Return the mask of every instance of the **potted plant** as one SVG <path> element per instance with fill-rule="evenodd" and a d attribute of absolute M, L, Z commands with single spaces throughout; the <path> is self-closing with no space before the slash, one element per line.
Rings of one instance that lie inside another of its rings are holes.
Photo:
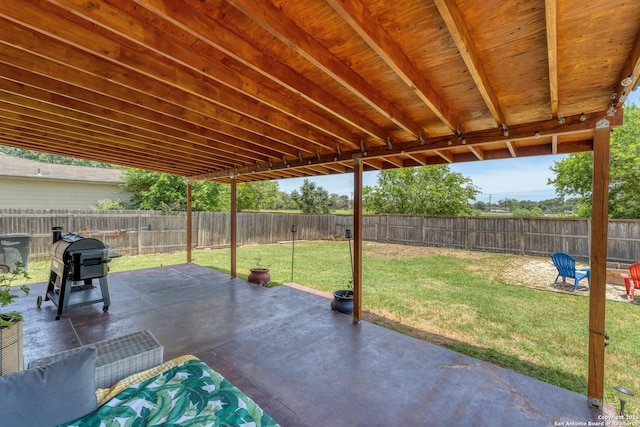
<path fill-rule="evenodd" d="M 261 257 L 256 257 L 256 267 L 250 269 L 250 273 L 248 277 L 248 281 L 252 283 L 258 284 L 263 286 L 267 286 L 270 280 L 270 276 L 268 268 L 261 267 Z"/>
<path fill-rule="evenodd" d="M 0 313 L 0 376 L 23 369 L 23 348 L 22 317 L 20 313 L 14 310 L 7 313 Z M 29 277 L 22 263 L 16 263 L 16 267 L 12 270 L 7 265 L 0 265 L 0 309 L 13 302 L 20 295 L 13 291 L 12 283 L 20 279 L 28 279 Z M 27 295 L 30 289 L 24 284 L 19 286 L 19 289 Z"/>
<path fill-rule="evenodd" d="M 350 255 L 352 276 L 348 283 L 349 283 L 348 289 L 341 289 L 333 292 L 333 298 L 331 302 L 331 309 L 346 314 L 353 314 L 353 289 L 352 291 L 354 273 L 353 268 L 353 257 L 351 249 L 350 239 L 352 238 L 352 234 L 351 229 L 346 229 L 345 236 L 349 242 L 349 249 Z"/>

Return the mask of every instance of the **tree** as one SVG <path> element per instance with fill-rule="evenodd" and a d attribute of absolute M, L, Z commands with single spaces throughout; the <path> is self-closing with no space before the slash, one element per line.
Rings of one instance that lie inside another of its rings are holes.
<path fill-rule="evenodd" d="M 376 187 L 366 187 L 363 191 L 363 203 L 365 211 L 369 213 L 394 213 L 440 215 L 467 215 L 473 213 L 469 201 L 474 201 L 479 189 L 472 184 L 471 180 L 459 173 L 451 172 L 448 166 L 444 165 L 412 168 L 395 169 L 381 171 L 378 177 L 378 181 Z"/>
<path fill-rule="evenodd" d="M 305 179 L 299 193 L 294 190 L 291 195 L 291 197 L 296 203 L 299 209 L 304 213 L 331 213 L 335 208 L 332 204 L 329 194 L 326 190 L 307 179 Z"/>
<path fill-rule="evenodd" d="M 632 104 L 625 109 L 623 126 L 612 131 L 610 149 L 609 215 L 612 218 L 640 218 L 640 161 L 640 109 Z M 555 189 L 557 194 L 561 196 L 576 196 L 580 198 L 577 208 L 577 215 L 585 217 L 591 217 L 592 200 L 593 152 L 570 155 L 559 161 L 555 162 L 551 169 L 555 174 L 555 178 L 548 181 Z"/>
<path fill-rule="evenodd" d="M 0 152 L 16 157 L 37 161 L 45 163 L 92 167 L 105 168 L 117 168 L 114 165 L 93 161 L 75 158 L 40 152 L 5 146 L 0 146 Z"/>
<path fill-rule="evenodd" d="M 278 182 L 273 181 L 264 181 L 260 182 L 242 183 L 238 185 L 238 210 L 255 210 L 274 209 L 279 200 L 280 194 Z"/>
<path fill-rule="evenodd" d="M 333 192 L 330 196 L 331 203 L 335 209 L 340 210 L 352 210 L 353 206 L 352 200 L 346 195 L 339 195 Z"/>
<path fill-rule="evenodd" d="M 164 212 L 186 211 L 186 178 L 178 176 L 138 169 L 125 169 L 123 176 L 126 183 L 122 185 L 122 189 L 133 194 L 130 203 L 132 209 L 157 210 Z M 192 208 L 196 211 L 229 211 L 229 187 L 222 184 L 206 181 L 197 181 L 192 184 Z"/>

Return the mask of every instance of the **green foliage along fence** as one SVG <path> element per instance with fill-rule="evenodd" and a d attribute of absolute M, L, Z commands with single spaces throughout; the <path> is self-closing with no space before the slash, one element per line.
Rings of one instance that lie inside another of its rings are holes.
<path fill-rule="evenodd" d="M 410 245 L 446 247 L 470 250 L 546 257 L 556 251 L 566 252 L 583 261 L 589 261 L 590 239 L 590 219 L 498 217 L 464 217 L 408 215 L 366 215 L 363 219 L 363 236 L 365 240 Z M 51 227 L 61 226 L 65 232 L 74 232 L 100 239 L 114 252 L 129 255 L 170 252 L 186 249 L 186 212 L 166 215 L 153 211 L 35 210 L 0 210 L 0 235 L 12 233 L 30 233 L 32 237 L 30 248 L 30 260 L 48 259 L 51 242 Z M 275 213 L 241 213 L 237 217 L 238 231 L 237 241 L 240 245 L 276 243 L 293 240 L 292 225 L 297 227 L 295 240 L 317 240 L 345 234 L 345 229 L 353 227 L 353 218 L 347 215 Z M 611 220 L 609 227 L 608 252 L 609 263 L 625 264 L 640 261 L 640 220 Z M 230 213 L 193 212 L 192 247 L 227 247 L 230 243 Z"/>

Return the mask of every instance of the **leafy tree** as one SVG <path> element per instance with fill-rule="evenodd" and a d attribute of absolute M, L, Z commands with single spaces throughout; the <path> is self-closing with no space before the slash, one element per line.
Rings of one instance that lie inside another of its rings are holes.
<path fill-rule="evenodd" d="M 640 161 L 640 109 L 632 104 L 625 109 L 623 126 L 612 131 L 610 149 L 609 217 L 614 218 L 640 218 Z M 577 215 L 590 218 L 592 205 L 593 152 L 570 155 L 559 161 L 555 162 L 551 169 L 555 174 L 555 178 L 548 181 L 560 196 L 578 196 L 580 199 L 577 206 Z"/>
<path fill-rule="evenodd" d="M 242 183 L 238 185 L 238 210 L 255 210 L 274 209 L 280 196 L 279 186 L 277 182 L 273 181 L 264 181 L 260 182 Z"/>
<path fill-rule="evenodd" d="M 230 186 L 209 181 L 197 181 L 192 183 L 192 210 L 197 211 L 230 212 Z M 185 202 L 186 200 L 186 192 L 185 194 Z"/>
<path fill-rule="evenodd" d="M 126 209 L 124 202 L 121 200 L 114 200 L 107 199 L 98 201 L 97 206 L 91 206 L 92 209 L 99 210 L 122 210 Z"/>
<path fill-rule="evenodd" d="M 346 195 L 339 195 L 335 193 L 331 193 L 330 198 L 331 203 L 336 209 L 341 210 L 349 210 L 353 208 L 353 204 L 351 199 Z"/>
<path fill-rule="evenodd" d="M 331 202 L 329 194 L 326 190 L 307 179 L 305 179 L 299 193 L 294 190 L 291 195 L 292 200 L 294 200 L 298 208 L 304 213 L 330 213 L 336 208 Z"/>
<path fill-rule="evenodd" d="M 381 171 L 378 177 L 378 181 L 375 187 L 366 187 L 363 191 L 363 201 L 364 209 L 369 213 L 394 213 L 440 215 L 467 215 L 473 213 L 470 204 L 479 192 L 478 188 L 472 184 L 471 180 L 459 173 L 451 172 L 447 165 L 412 168 L 394 169 Z"/>
<path fill-rule="evenodd" d="M 52 164 L 60 164 L 104 168 L 116 168 L 116 166 L 110 164 L 99 162 L 75 158 L 40 152 L 5 146 L 0 146 L 0 152 L 16 157 Z"/>
<path fill-rule="evenodd" d="M 185 211 L 187 203 L 186 198 L 186 181 L 184 177 L 137 169 L 127 169 L 124 173 L 125 184 L 121 185 L 124 190 L 133 194 L 130 203 L 131 209 L 158 210 L 164 212 Z M 196 211 L 229 211 L 229 187 L 222 184 L 206 181 L 197 181 L 192 184 L 192 208 Z"/>
<path fill-rule="evenodd" d="M 122 189 L 133 194 L 130 202 L 132 208 L 146 210 L 159 210 L 163 212 L 182 211 L 186 210 L 186 182 L 184 177 L 132 168 L 125 170 L 123 176 L 126 183 L 122 185 Z"/>
<path fill-rule="evenodd" d="M 513 216 L 524 217 L 544 217 L 544 213 L 542 209 L 540 207 L 536 206 L 530 209 L 525 208 L 517 207 L 511 212 Z"/>
<path fill-rule="evenodd" d="M 477 201 L 473 203 L 472 206 L 473 209 L 481 212 L 489 209 L 489 207 L 488 203 L 481 201 Z"/>

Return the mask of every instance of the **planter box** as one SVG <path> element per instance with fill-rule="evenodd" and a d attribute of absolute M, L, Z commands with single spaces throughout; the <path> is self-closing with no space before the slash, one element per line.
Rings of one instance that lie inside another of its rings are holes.
<path fill-rule="evenodd" d="M 17 324 L 10 328 L 6 327 L 0 328 L 0 375 L 4 375 L 18 371 L 23 370 L 23 322 L 19 321 Z"/>

